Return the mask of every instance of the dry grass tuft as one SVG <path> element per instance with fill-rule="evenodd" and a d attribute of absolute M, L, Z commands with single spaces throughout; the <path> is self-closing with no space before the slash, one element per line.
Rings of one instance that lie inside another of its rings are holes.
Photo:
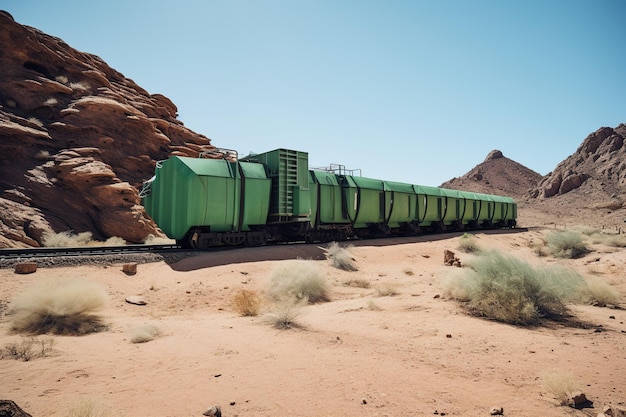
<path fill-rule="evenodd" d="M 75 279 L 67 281 L 50 281 L 40 283 L 24 292 L 14 300 L 12 311 L 14 315 L 12 325 L 12 330 L 19 333 L 36 334 L 42 334 L 49 333 L 65 335 L 82 335 L 102 331 L 107 327 L 102 323 L 101 318 L 93 313 L 100 310 L 106 305 L 107 295 L 103 288 L 89 281 Z"/>
<path fill-rule="evenodd" d="M 126 245 L 126 241 L 119 237 L 111 237 L 104 241 L 95 241 L 91 232 L 84 232 L 76 234 L 70 231 L 55 233 L 44 232 L 42 236 L 42 244 L 46 247 L 74 247 L 97 246 L 122 246 Z"/>
<path fill-rule="evenodd" d="M 580 384 L 570 372 L 562 372 L 552 369 L 545 373 L 542 378 L 543 385 L 548 391 L 554 395 L 556 400 L 562 405 L 567 405 L 569 397 L 572 392 L 580 390 Z"/>
<path fill-rule="evenodd" d="M 352 279 L 350 280 L 344 281 L 343 285 L 347 287 L 351 287 L 362 288 L 366 289 L 371 287 L 371 283 L 369 281 L 361 279 Z"/>
<path fill-rule="evenodd" d="M 144 240 L 144 244 L 153 245 L 163 245 L 174 244 L 177 242 L 173 239 L 170 239 L 166 237 L 157 237 L 152 234 L 149 234 Z"/>
<path fill-rule="evenodd" d="M 599 278 L 587 278 L 584 286 L 581 287 L 578 296 L 578 300 L 583 303 L 604 307 L 609 305 L 614 306 L 618 306 L 621 302 L 620 294 L 617 290 L 607 283 Z"/>
<path fill-rule="evenodd" d="M 355 261 L 352 255 L 349 251 L 350 248 L 342 247 L 336 242 L 331 242 L 328 247 L 324 249 L 326 258 L 331 261 L 332 265 L 336 268 L 347 271 L 357 271 L 358 269 L 355 264 Z"/>
<path fill-rule="evenodd" d="M 242 316 L 257 316 L 259 313 L 261 305 L 261 300 L 257 292 L 251 290 L 241 289 L 233 298 L 233 306 L 234 310 Z"/>
<path fill-rule="evenodd" d="M 131 334 L 130 343 L 143 343 L 151 341 L 158 337 L 162 334 L 161 330 L 157 327 L 150 324 L 147 324 L 137 327 L 132 330 Z"/>
<path fill-rule="evenodd" d="M 476 241 L 476 239 L 474 235 L 468 233 L 464 233 L 458 240 L 458 248 L 461 252 L 468 253 L 480 253 L 482 249 L 480 247 Z"/>
<path fill-rule="evenodd" d="M 376 288 L 376 296 L 379 297 L 394 296 L 398 294 L 397 290 L 393 285 L 389 284 L 382 284 Z"/>
<path fill-rule="evenodd" d="M 102 404 L 92 399 L 82 398 L 74 405 L 68 410 L 67 417 L 105 417 L 109 414 L 109 410 Z"/>
<path fill-rule="evenodd" d="M 268 295 L 271 299 L 278 300 L 289 298 L 293 298 L 297 300 L 307 300 L 312 303 L 327 301 L 329 300 L 329 287 L 323 272 L 314 261 L 302 260 L 292 260 L 280 263 L 271 273 L 270 284 Z"/>
<path fill-rule="evenodd" d="M 307 299 L 299 299 L 292 297 L 284 297 L 286 298 L 279 299 L 272 305 L 271 310 L 267 317 L 268 320 L 275 328 L 280 329 L 303 328 L 301 324 L 297 322 L 297 318 L 300 316 L 302 309 L 307 303 Z"/>

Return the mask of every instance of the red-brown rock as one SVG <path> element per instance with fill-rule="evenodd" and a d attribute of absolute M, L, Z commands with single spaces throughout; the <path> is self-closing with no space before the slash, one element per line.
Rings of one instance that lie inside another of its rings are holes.
<path fill-rule="evenodd" d="M 175 154 L 195 157 L 202 151 L 213 149 L 209 139 L 188 129 L 177 118 L 177 108 L 169 99 L 160 94 L 151 94 L 109 66 L 97 56 L 75 50 L 61 40 L 16 22 L 4 11 L 0 17 L 0 158 L 0 247 L 40 246 L 43 232 L 90 231 L 96 240 L 118 236 L 130 242 L 140 242 L 149 234 L 160 236 L 161 232 L 140 205 L 138 191 L 143 181 L 152 177 L 156 162 Z"/>

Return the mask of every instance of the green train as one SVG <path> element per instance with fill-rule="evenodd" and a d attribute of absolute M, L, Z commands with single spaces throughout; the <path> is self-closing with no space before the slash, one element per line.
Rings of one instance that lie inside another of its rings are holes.
<path fill-rule="evenodd" d="M 235 151 L 219 149 L 212 154 L 194 158 L 174 156 L 157 164 L 154 177 L 145 183 L 140 195 L 147 212 L 166 235 L 184 247 L 200 249 L 223 245 L 241 245 L 256 246 L 271 242 L 295 241 L 322 242 L 359 238 L 417 234 L 437 231 L 512 227 L 516 226 L 517 204 L 512 198 L 361 177 L 339 165 L 326 169 L 309 169 L 307 152 L 284 149 L 239 158 Z"/>

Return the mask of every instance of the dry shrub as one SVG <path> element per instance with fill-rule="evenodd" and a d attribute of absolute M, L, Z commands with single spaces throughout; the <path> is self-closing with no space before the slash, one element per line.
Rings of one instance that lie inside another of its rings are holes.
<path fill-rule="evenodd" d="M 42 121 L 34 117 L 32 117 L 28 119 L 29 122 L 37 126 L 42 127 L 43 127 L 43 123 Z"/>
<path fill-rule="evenodd" d="M 69 231 L 65 232 L 56 233 L 50 232 L 44 232 L 42 236 L 42 244 L 46 247 L 78 247 L 87 246 L 92 240 L 92 232 L 84 232 L 76 234 Z"/>
<path fill-rule="evenodd" d="M 54 338 L 40 338 L 30 337 L 28 338 L 24 338 L 19 342 L 13 342 L 6 344 L 0 357 L 1 358 L 5 356 L 16 360 L 29 361 L 34 358 L 41 357 L 46 357 L 54 344 Z"/>
<path fill-rule="evenodd" d="M 116 236 L 112 236 L 103 242 L 99 241 L 94 241 L 90 243 L 96 246 L 125 246 L 127 242 L 122 238 Z"/>
<path fill-rule="evenodd" d="M 534 240 L 532 240 L 528 243 L 528 247 L 538 256 L 541 257 L 545 257 L 549 255 L 550 253 L 549 249 L 547 247 L 547 242 L 542 239 L 538 241 Z"/>
<path fill-rule="evenodd" d="M 292 260 L 280 263 L 271 273 L 270 283 L 270 287 L 268 291 L 268 296 L 275 300 L 279 300 L 289 298 L 293 298 L 297 300 L 307 300 L 312 303 L 320 302 L 329 300 L 329 287 L 323 272 L 314 261 L 304 260 Z"/>
<path fill-rule="evenodd" d="M 336 268 L 341 269 L 347 271 L 357 271 L 358 269 L 355 264 L 355 261 L 352 254 L 350 253 L 348 248 L 342 247 L 336 242 L 331 242 L 326 249 L 324 249 L 326 258 L 331 261 L 332 265 Z"/>
<path fill-rule="evenodd" d="M 472 262 L 471 267 L 448 277 L 444 285 L 445 292 L 451 297 L 467 303 L 466 308 L 473 314 L 507 323 L 525 325 L 536 324 L 541 317 L 562 317 L 567 311 L 563 300 L 559 295 L 559 291 L 564 293 L 568 290 L 558 287 L 578 288 L 580 281 L 577 277 L 554 270 L 537 270 L 523 261 L 494 251 L 477 258 Z M 575 281 L 568 284 L 568 278 Z"/>
<path fill-rule="evenodd" d="M 153 340 L 161 335 L 161 330 L 157 327 L 153 325 L 149 324 L 144 324 L 133 329 L 131 333 L 131 337 L 130 339 L 131 343 L 143 343 L 148 342 Z"/>
<path fill-rule="evenodd" d="M 275 301 L 271 308 L 271 310 L 267 317 L 268 321 L 276 328 L 281 329 L 302 328 L 302 325 L 297 322 L 297 318 L 300 316 L 302 309 L 307 303 L 307 299 L 300 299 L 293 297 L 285 297 Z"/>
<path fill-rule="evenodd" d="M 105 417 L 109 414 L 109 410 L 102 404 L 94 400 L 86 398 L 81 399 L 74 405 L 68 410 L 67 417 Z"/>
<path fill-rule="evenodd" d="M 458 245 L 458 250 L 465 253 L 477 253 L 481 252 L 481 247 L 477 244 L 475 236 L 469 233 L 465 233 L 459 238 Z"/>
<path fill-rule="evenodd" d="M 553 256 L 561 258 L 573 259 L 581 257 L 588 253 L 589 250 L 582 240 L 580 233 L 569 231 L 559 231 L 550 233 L 546 237 L 547 245 Z"/>
<path fill-rule="evenodd" d="M 149 234 L 144 240 L 144 244 L 151 245 L 163 245 L 174 244 L 177 242 L 173 239 L 170 239 L 166 237 L 157 237 L 152 234 Z"/>
<path fill-rule="evenodd" d="M 14 332 L 33 334 L 43 334 L 48 333 L 70 335 L 81 335 L 101 331 L 106 328 L 99 317 L 93 313 L 99 311 L 106 305 L 107 295 L 104 289 L 98 285 L 84 280 L 75 279 L 66 281 L 52 281 L 42 282 L 24 292 L 14 300 L 12 311 L 14 315 L 12 326 Z"/>
<path fill-rule="evenodd" d="M 379 311 L 382 309 L 378 306 L 377 306 L 373 300 L 368 300 L 366 308 L 371 311 Z"/>
<path fill-rule="evenodd" d="M 93 236 L 91 232 L 83 232 L 76 234 L 70 231 L 66 231 L 58 233 L 48 232 L 44 232 L 42 236 L 42 244 L 46 247 L 74 247 L 97 246 L 122 246 L 126 245 L 126 241 L 119 237 L 109 237 L 105 242 L 93 240 Z"/>
<path fill-rule="evenodd" d="M 626 235 L 613 235 L 602 233 L 597 234 L 593 235 L 593 243 L 598 244 L 602 244 L 616 248 L 626 248 Z"/>
<path fill-rule="evenodd" d="M 34 156 L 35 159 L 40 160 L 47 160 L 50 156 L 50 155 L 49 151 L 45 150 L 39 150 Z"/>
<path fill-rule="evenodd" d="M 606 282 L 598 278 L 587 278 L 585 284 L 580 289 L 578 296 L 580 302 L 592 305 L 595 305 L 603 307 L 608 305 L 617 306 L 621 303 L 621 298 L 618 291 Z"/>
<path fill-rule="evenodd" d="M 361 279 L 352 279 L 350 280 L 344 281 L 343 285 L 347 287 L 351 287 L 362 288 L 366 289 L 371 287 L 371 283 L 369 281 Z"/>
<path fill-rule="evenodd" d="M 251 290 L 242 289 L 237 292 L 233 298 L 233 306 L 234 310 L 242 316 L 257 316 L 259 313 L 261 305 L 261 300 L 259 296 L 256 292 Z"/>
<path fill-rule="evenodd" d="M 79 82 L 74 82 L 69 84 L 70 89 L 71 88 L 76 92 L 87 92 L 91 91 L 91 86 L 86 82 L 83 81 Z"/>
<path fill-rule="evenodd" d="M 112 236 L 103 242 L 98 240 L 93 240 L 93 234 L 90 232 L 74 233 L 70 231 L 61 233 L 48 232 L 44 232 L 40 239 L 43 246 L 51 248 L 77 248 L 85 246 L 122 246 L 126 245 L 126 241 L 120 237 L 116 236 Z"/>
<path fill-rule="evenodd" d="M 392 285 L 388 284 L 383 284 L 376 288 L 376 297 L 394 296 L 398 294 L 398 292 L 396 288 Z"/>
<path fill-rule="evenodd" d="M 542 377 L 542 381 L 545 388 L 554 395 L 561 405 L 567 405 L 571 393 L 580 390 L 580 384 L 572 374 L 568 372 L 563 372 L 552 369 L 546 372 Z"/>

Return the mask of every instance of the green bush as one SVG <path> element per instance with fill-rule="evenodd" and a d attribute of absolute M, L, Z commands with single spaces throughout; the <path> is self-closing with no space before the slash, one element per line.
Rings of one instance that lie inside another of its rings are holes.
<path fill-rule="evenodd" d="M 298 300 L 307 300 L 311 303 L 321 302 L 329 300 L 329 287 L 323 272 L 314 261 L 304 260 L 293 260 L 280 263 L 272 272 L 270 280 L 270 287 L 268 291 L 269 297 L 275 300 L 291 298 Z"/>
<path fill-rule="evenodd" d="M 550 251 L 555 257 L 573 259 L 583 256 L 589 252 L 589 250 L 584 243 L 580 234 L 572 231 L 559 231 L 550 233 L 546 237 L 547 245 Z"/>
<path fill-rule="evenodd" d="M 67 281 L 51 281 L 39 283 L 24 292 L 14 300 L 12 311 L 14 315 L 12 325 L 12 330 L 19 333 L 36 334 L 52 333 L 56 334 L 79 335 L 101 331 L 105 329 L 99 317 L 93 313 L 103 308 L 107 300 L 107 295 L 104 289 L 97 285 L 88 281 L 76 279 Z"/>

